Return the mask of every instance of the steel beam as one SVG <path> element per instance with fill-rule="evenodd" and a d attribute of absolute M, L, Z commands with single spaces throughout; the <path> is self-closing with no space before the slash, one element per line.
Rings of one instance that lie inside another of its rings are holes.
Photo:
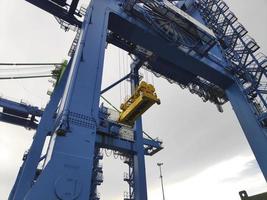
<path fill-rule="evenodd" d="M 0 121 L 13 124 L 15 125 L 22 126 L 29 129 L 36 129 L 38 125 L 38 120 L 34 117 L 38 117 L 42 116 L 43 112 L 43 111 L 36 107 L 29 105 L 26 104 L 22 102 L 15 102 L 7 99 L 1 98 L 0 99 L 0 107 L 2 107 L 2 112 L 0 112 Z"/>
<path fill-rule="evenodd" d="M 75 26 L 80 27 L 82 26 L 82 22 L 77 19 L 73 14 L 73 13 L 72 9 L 70 14 L 66 9 L 62 7 L 57 5 L 57 4 L 50 2 L 52 1 L 44 0 L 25 0 L 28 2 L 53 15 Z"/>
<path fill-rule="evenodd" d="M 142 123 L 142 119 L 140 116 L 136 121 L 134 126 L 135 132 L 135 143 L 137 150 L 136 154 L 133 157 L 134 166 L 133 164 L 134 182 L 134 198 L 138 200 L 147 200 L 147 190 L 146 175 L 145 162 L 145 158 L 144 156 L 145 154 L 143 146 L 144 142 L 143 133 Z M 137 87 L 138 87 L 139 83 L 139 70 L 143 63 L 143 62 L 138 59 L 132 63 L 131 66 L 131 93 L 134 94 Z"/>
<path fill-rule="evenodd" d="M 113 150 L 132 155 L 137 152 L 136 151 L 136 146 L 134 141 L 128 141 L 124 139 L 118 137 L 119 132 L 114 135 L 116 133 L 111 133 L 111 132 L 110 128 L 106 128 L 99 126 L 98 125 L 96 141 L 96 145 L 100 148 L 105 148 Z M 10 115 L 8 115 L 4 113 L 0 113 L 0 121 L 31 129 L 37 129 L 38 125 L 38 123 L 33 121 L 18 117 Z M 145 155 L 152 155 L 162 149 L 161 142 L 153 139 L 151 138 L 148 139 L 146 138 L 143 139 L 144 143 Z M 102 122 L 107 126 L 105 127 L 110 127 L 117 126 L 119 127 L 122 126 L 114 122 L 107 120 L 104 121 L 106 122 Z M 15 108 L 13 108 L 15 113 L 21 111 L 19 110 L 15 110 Z M 61 81 L 66 82 L 66 77 Z M 10 106 L 13 102 L 11 101 L 9 102 Z M 44 112 L 40 110 L 39 110 L 40 114 Z M 18 103 L 14 102 L 15 105 Z M 28 110 L 27 108 L 24 109 Z"/>
<path fill-rule="evenodd" d="M 108 91 L 123 81 L 129 78 L 130 76 L 130 74 L 127 74 L 127 75 L 123 77 L 117 81 L 106 88 L 101 91 L 101 95 L 102 94 Z"/>
<path fill-rule="evenodd" d="M 42 151 L 47 135 L 49 135 L 52 130 L 54 121 L 54 115 L 64 90 L 64 87 L 66 83 L 69 72 L 70 62 L 68 67 L 58 85 L 55 89 L 47 106 L 43 114 L 32 143 L 27 156 L 21 168 L 15 183 L 9 196 L 9 200 L 19 200 L 23 199 L 32 186 L 40 159 Z M 17 107 L 18 109 L 21 107 Z"/>
<path fill-rule="evenodd" d="M 21 118 L 13 115 L 9 115 L 5 113 L 1 113 L 0 111 L 0 121 L 7 123 L 8 123 L 19 126 L 25 127 L 27 129 L 37 129 L 38 125 L 38 123 L 33 120 L 24 118 Z"/>
<path fill-rule="evenodd" d="M 237 117 L 243 130 L 253 152 L 265 178 L 266 181 L 267 179 L 267 135 L 266 128 L 263 128 L 256 117 L 256 116 L 252 107 L 242 90 L 237 84 L 234 84 L 226 90 L 226 93 Z"/>
<path fill-rule="evenodd" d="M 152 52 L 163 60 L 167 60 L 168 62 L 172 63 L 174 67 L 187 71 L 194 75 L 198 75 L 215 84 L 223 88 L 227 87 L 233 83 L 233 80 L 230 74 L 221 66 L 215 63 L 211 62 L 206 59 L 197 58 L 190 55 L 180 50 L 175 46 L 166 42 L 167 41 L 160 37 L 149 27 L 143 26 L 134 18 L 127 17 L 122 15 L 111 14 L 110 17 L 109 29 L 113 32 L 118 34 L 123 38 L 136 45 L 139 45 L 144 48 Z M 124 27 L 123 29 L 120 27 Z"/>
<path fill-rule="evenodd" d="M 97 134 L 96 141 L 96 143 L 97 147 L 102 148 L 110 149 L 111 150 L 118 151 L 123 153 L 130 154 L 131 155 L 135 153 L 137 148 L 136 149 L 136 145 L 132 142 L 125 140 L 124 140 L 117 138 L 112 137 L 109 135 L 101 134 Z"/>
<path fill-rule="evenodd" d="M 3 107 L 3 112 L 13 115 L 18 116 L 25 118 L 27 118 L 29 114 L 30 115 L 38 117 L 40 117 L 43 113 L 44 112 L 37 107 L 36 107 L 29 105 L 26 104 L 21 101 L 22 102 L 17 102 L 6 99 L 0 97 L 0 107 Z"/>
<path fill-rule="evenodd" d="M 88 199 L 91 189 L 91 184 L 93 164 L 93 158 L 95 149 L 96 135 L 96 129 L 98 118 L 99 103 L 103 66 L 107 30 L 107 26 L 109 13 L 107 0 L 91 1 L 82 27 L 80 39 L 78 43 L 77 50 L 74 55 L 69 75 L 62 99 L 57 112 L 56 122 L 54 126 L 54 130 L 48 150 L 44 168 L 41 174 L 32 188 L 28 193 L 25 199 L 29 200 L 44 199 Z"/>

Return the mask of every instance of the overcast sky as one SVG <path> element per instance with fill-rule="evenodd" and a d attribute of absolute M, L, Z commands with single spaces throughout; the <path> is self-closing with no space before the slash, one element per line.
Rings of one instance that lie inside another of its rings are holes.
<path fill-rule="evenodd" d="M 161 193 L 159 175 L 156 163 L 160 161 L 164 163 L 163 169 L 166 194 L 166 199 L 174 199 L 237 200 L 239 191 L 245 189 L 251 194 L 266 191 L 266 184 L 234 114 L 229 104 L 225 105 L 223 114 L 219 113 L 214 105 L 209 103 L 203 103 L 198 97 L 191 95 L 187 90 L 182 90 L 176 85 L 170 85 L 167 81 L 154 77 L 149 73 L 143 72 L 144 80 L 154 84 L 162 103 L 160 106 L 155 106 L 144 114 L 144 130 L 154 137 L 158 137 L 163 140 L 165 149 L 154 156 L 146 159 L 149 199 L 161 200 Z M 53 17 L 22 0 L 0 0 L 0 62 L 59 62 L 66 58 L 74 33 L 61 30 Z M 30 145 L 33 133 L 23 128 L 0 122 L 0 199 L 6 199 L 14 181 L 21 163 L 21 159 L 24 152 Z M 267 2 L 263 0 L 226 0 L 232 9 L 262 48 L 262 52 L 267 53 L 267 28 L 266 24 L 267 18 Z M 0 94 L 12 99 L 24 99 L 34 105 L 44 106 L 48 99 L 46 92 L 51 85 L 47 79 L 17 80 L 1 81 L 0 88 Z M 127 185 L 123 182 L 123 172 L 127 169 L 120 160 L 114 160 L 114 158 L 105 158 L 104 165 L 104 178 L 105 182 L 100 189 L 102 199 L 107 200 L 123 199 L 123 192 L 127 189 Z M 127 72 L 130 61 L 125 52 L 109 45 L 106 52 L 103 87 L 107 86 Z M 129 95 L 129 87 L 127 90 L 126 83 L 104 95 L 118 107 L 124 97 Z M 0 66 L 0 74 L 5 72 Z"/>

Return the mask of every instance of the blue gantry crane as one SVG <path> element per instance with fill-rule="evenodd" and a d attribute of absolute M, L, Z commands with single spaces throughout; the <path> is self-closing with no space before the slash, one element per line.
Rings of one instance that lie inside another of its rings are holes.
<path fill-rule="evenodd" d="M 205 102 L 209 101 L 217 106 L 218 110 L 222 112 L 222 105 L 229 101 L 235 112 L 266 180 L 267 178 L 267 145 L 266 130 L 267 126 L 266 75 L 267 57 L 259 51 L 259 46 L 247 33 L 246 29 L 242 26 L 223 0 L 91 0 L 87 8 L 79 8 L 79 0 L 25 0 L 30 3 L 54 15 L 64 31 L 73 30 L 77 32 L 69 52 L 70 60 L 52 73 L 56 79 L 54 91 L 50 93 L 51 99 L 44 110 L 25 104 L 1 98 L 0 105 L 2 109 L 0 120 L 36 130 L 31 146 L 25 155 L 15 183 L 9 196 L 9 200 L 64 199 L 94 200 L 99 199 L 97 188 L 103 181 L 101 159 L 103 158 L 102 149 L 110 149 L 123 158 L 129 169 L 129 173 L 125 174 L 124 179 L 129 185 L 129 191 L 125 196 L 124 200 L 147 200 L 147 192 L 144 155 L 153 155 L 162 149 L 162 142 L 152 138 L 143 131 L 141 115 L 155 103 L 160 103 L 153 86 L 143 82 L 139 84 L 140 80 L 139 69 L 143 68 L 152 72 L 157 76 L 166 78 L 170 83 L 176 83 L 183 89 L 187 89 L 192 93 L 197 95 Z M 112 44 L 128 52 L 133 59 L 130 69 L 130 73 L 102 91 L 101 86 L 106 43 Z M 101 95 L 126 79 L 130 79 L 132 96 L 116 111 L 99 104 Z M 50 140 L 45 155 L 41 155 L 46 138 Z"/>

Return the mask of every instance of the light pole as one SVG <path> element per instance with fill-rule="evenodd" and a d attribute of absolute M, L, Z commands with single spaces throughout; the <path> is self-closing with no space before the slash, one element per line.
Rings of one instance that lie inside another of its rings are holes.
<path fill-rule="evenodd" d="M 161 184 L 162 190 L 163 200 L 165 200 L 164 190 L 163 179 L 162 171 L 161 166 L 164 164 L 162 163 L 157 163 L 158 167 L 159 165 L 160 173 Z"/>

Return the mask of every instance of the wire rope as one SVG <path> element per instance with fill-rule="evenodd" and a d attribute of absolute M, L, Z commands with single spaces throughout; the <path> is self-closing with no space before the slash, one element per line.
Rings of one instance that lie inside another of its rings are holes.
<path fill-rule="evenodd" d="M 0 63 L 0 66 L 40 66 L 55 65 L 62 65 L 62 63 Z"/>
<path fill-rule="evenodd" d="M 11 77 L 13 76 L 5 77 L 0 77 L 0 80 L 4 80 L 15 79 L 23 79 L 38 78 L 45 78 L 52 77 L 52 75 L 38 75 L 40 76 L 36 75 L 38 76 L 15 76 Z"/>
<path fill-rule="evenodd" d="M 129 71 L 129 66 L 130 68 L 129 62 L 129 58 L 127 53 L 125 54 L 126 58 L 126 72 L 128 75 Z M 127 92 L 126 96 L 130 96 L 129 88 L 129 84 L 127 80 L 125 81 L 126 83 L 126 92 Z"/>
<path fill-rule="evenodd" d="M 121 51 L 118 47 L 118 52 L 119 66 L 119 78 L 123 77 L 121 75 L 121 60 L 120 53 L 121 55 Z M 120 82 L 119 86 L 120 84 L 120 104 L 122 101 L 122 86 Z"/>
<path fill-rule="evenodd" d="M 148 71 L 146 70 L 144 70 L 145 77 L 145 81 L 148 82 L 149 82 L 148 77 Z"/>
<path fill-rule="evenodd" d="M 126 74 L 125 69 L 125 54 L 126 53 L 122 52 L 122 58 L 123 72 L 123 76 L 127 75 Z M 123 101 L 125 101 L 127 93 L 126 95 L 126 83 L 124 80 L 123 84 L 124 82 L 123 86 L 124 84 L 124 97 Z"/>
<path fill-rule="evenodd" d="M 103 96 L 101 95 L 100 97 L 105 101 L 113 108 L 117 111 L 120 112 L 119 109 L 118 109 L 109 101 Z"/>
<path fill-rule="evenodd" d="M 40 66 L 36 67 L 38 66 L 32 67 L 33 66 L 23 67 L 17 67 L 17 66 L 15 67 L 11 66 L 13 67 L 6 66 L 8 67 L 2 67 L 1 65 L 0 70 L 0 71 L 5 70 L 9 71 L 16 70 L 46 70 L 44 69 L 49 70 L 56 68 L 53 66 Z"/>
<path fill-rule="evenodd" d="M 154 75 L 151 71 L 150 74 L 151 72 L 152 85 L 155 86 L 154 79 Z"/>

